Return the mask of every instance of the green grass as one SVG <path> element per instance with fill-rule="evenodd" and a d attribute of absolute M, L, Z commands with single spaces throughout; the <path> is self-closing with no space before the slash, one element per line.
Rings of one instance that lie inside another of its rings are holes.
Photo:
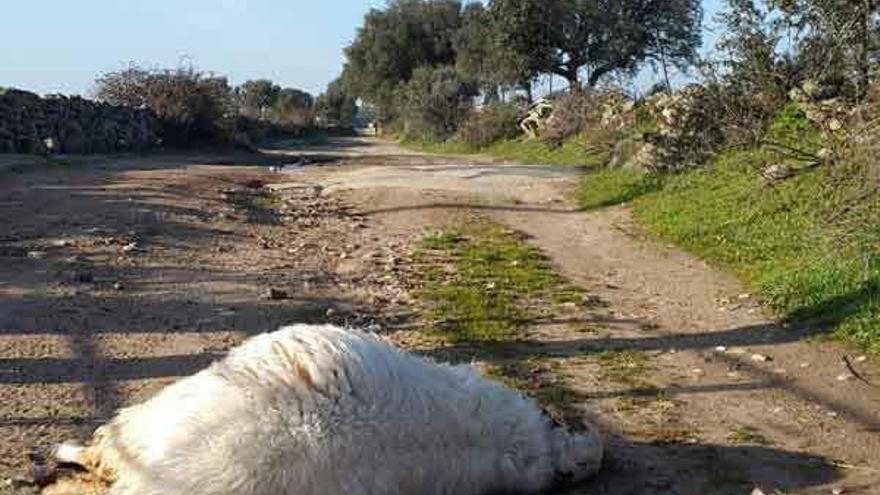
<path fill-rule="evenodd" d="M 599 167 L 608 161 L 607 153 L 586 146 L 589 140 L 584 136 L 578 136 L 567 141 L 560 146 L 555 147 L 541 141 L 523 138 L 498 141 L 486 149 L 473 149 L 464 142 L 457 139 L 434 143 L 411 140 L 405 140 L 400 143 L 403 147 L 417 151 L 447 155 L 461 155 L 484 154 L 516 161 L 526 164 L 541 165 L 557 165 Z"/>
<path fill-rule="evenodd" d="M 635 385 L 641 385 L 644 378 L 650 370 L 650 363 L 646 353 L 635 351 L 607 351 L 599 354 L 599 362 L 602 368 L 601 375 L 602 379 L 624 384 Z"/>
<path fill-rule="evenodd" d="M 432 325 L 436 330 L 456 341 L 501 341 L 515 339 L 526 325 L 540 316 L 536 306 L 546 310 L 558 302 L 570 300 L 575 290 L 556 274 L 540 252 L 527 244 L 516 234 L 497 224 L 486 222 L 476 222 L 426 237 L 415 257 L 420 264 L 420 287 L 416 292 L 417 297 L 426 305 Z M 529 304 L 540 299 L 542 304 Z"/>
<path fill-rule="evenodd" d="M 650 231 L 734 272 L 782 316 L 815 329 L 834 328 L 838 337 L 880 353 L 880 199 L 877 194 L 854 202 L 864 184 L 856 170 L 847 174 L 822 168 L 803 173 L 774 187 L 767 186 L 758 171 L 776 158 L 768 151 L 753 150 L 725 153 L 710 168 L 667 177 L 662 181 L 641 179 L 625 171 L 610 171 L 586 175 L 579 196 L 582 207 L 593 207 L 632 199 L 636 218 Z"/>
<path fill-rule="evenodd" d="M 494 156 L 518 161 L 525 164 L 550 165 L 564 165 L 594 167 L 602 166 L 607 160 L 607 154 L 600 152 L 588 147 L 586 138 L 582 136 L 570 139 L 557 148 L 540 141 L 528 139 L 520 139 L 499 141 L 488 148 L 487 153 Z"/>
<path fill-rule="evenodd" d="M 615 205 L 628 202 L 646 194 L 659 190 L 662 186 L 662 178 L 636 170 L 613 170 L 605 169 L 586 175 L 578 189 L 576 199 L 581 208 L 591 209 Z"/>
<path fill-rule="evenodd" d="M 736 445 L 750 444 L 755 445 L 770 445 L 771 442 L 768 439 L 755 429 L 751 427 L 743 425 L 739 425 L 730 431 L 726 438 L 731 442 Z"/>
<path fill-rule="evenodd" d="M 479 150 L 472 149 L 465 142 L 455 139 L 439 142 L 429 142 L 407 139 L 400 142 L 403 147 L 411 150 L 444 155 L 466 155 L 479 153 Z"/>

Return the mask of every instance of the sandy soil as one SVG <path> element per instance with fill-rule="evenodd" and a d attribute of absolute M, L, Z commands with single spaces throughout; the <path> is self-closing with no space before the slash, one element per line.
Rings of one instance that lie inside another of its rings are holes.
<path fill-rule="evenodd" d="M 552 359 L 554 372 L 574 396 L 574 409 L 601 422 L 610 439 L 609 463 L 600 479 L 570 493 L 613 494 L 748 494 L 756 486 L 768 493 L 880 493 L 880 391 L 854 378 L 841 361 L 848 354 L 868 378 L 879 376 L 870 362 L 858 362 L 858 354 L 830 343 L 804 342 L 816 330 L 783 328 L 733 278 L 680 251 L 645 237 L 624 208 L 577 212 L 566 201 L 580 174 L 577 169 L 506 165 L 485 157 L 447 158 L 404 152 L 387 142 L 351 138 L 297 153 L 314 164 L 271 174 L 268 165 L 292 162 L 291 152 L 281 150 L 259 155 L 229 154 L 78 159 L 66 166 L 33 164 L 0 175 L 0 434 L 0 491 L 28 493 L 27 454 L 31 449 L 71 437 L 84 438 L 118 407 L 140 401 L 170 381 L 200 369 L 248 336 L 296 321 L 331 321 L 405 333 L 416 320 L 404 266 L 415 242 L 425 234 L 474 215 L 488 216 L 528 235 L 568 279 L 588 291 L 602 309 L 573 321 L 548 322 L 529 330 L 529 344 L 515 349 L 516 357 Z M 593 355 L 606 350 L 638 350 L 650 357 L 650 374 L 636 384 L 604 382 Z M 585 335 L 584 324 L 599 329 Z M 18 158 L 4 157 L 1 166 Z"/>

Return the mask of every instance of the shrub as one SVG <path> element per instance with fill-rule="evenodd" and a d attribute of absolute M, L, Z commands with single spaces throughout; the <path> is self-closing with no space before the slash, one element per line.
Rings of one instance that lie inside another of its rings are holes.
<path fill-rule="evenodd" d="M 223 130 L 223 119 L 230 108 L 230 89 L 225 78 L 197 71 L 192 68 L 180 68 L 172 70 L 145 70 L 134 65 L 124 70 L 103 75 L 97 80 L 97 98 L 110 104 L 141 108 L 150 108 L 160 119 L 163 139 L 170 144 L 184 145 L 196 142 L 208 142 L 228 139 Z"/>
<path fill-rule="evenodd" d="M 476 90 L 462 79 L 453 67 L 422 67 L 414 71 L 412 79 L 398 93 L 403 111 L 404 131 L 405 137 L 424 141 L 438 141 L 447 139 L 455 133 L 459 125 L 467 116 L 471 106 L 471 100 L 476 94 Z"/>
<path fill-rule="evenodd" d="M 635 102 L 618 89 L 611 88 L 600 90 L 584 90 L 575 91 L 559 99 L 554 105 L 553 114 L 541 132 L 541 138 L 551 144 L 558 146 L 570 138 L 587 133 L 594 135 L 606 134 L 609 142 L 632 129 L 636 124 Z"/>
<path fill-rule="evenodd" d="M 696 167 L 705 164 L 713 154 L 725 141 L 720 115 L 719 101 L 705 86 L 692 85 L 682 90 L 671 94 L 658 95 L 648 102 L 648 107 L 656 120 L 658 131 L 647 136 L 653 155 L 652 163 L 648 166 L 656 171 L 678 171 Z"/>
<path fill-rule="evenodd" d="M 485 149 L 497 141 L 514 138 L 521 133 L 518 125 L 520 112 L 515 105 L 495 103 L 484 106 L 481 110 L 471 112 L 469 118 L 463 122 L 459 131 L 461 139 L 470 149 Z"/>
<path fill-rule="evenodd" d="M 581 134 L 590 129 L 594 129 L 600 125 L 602 116 L 599 106 L 599 99 L 597 93 L 585 90 L 573 92 L 561 98 L 555 102 L 552 116 L 541 131 L 540 135 L 542 139 L 555 146 L 559 146 L 568 139 Z"/>

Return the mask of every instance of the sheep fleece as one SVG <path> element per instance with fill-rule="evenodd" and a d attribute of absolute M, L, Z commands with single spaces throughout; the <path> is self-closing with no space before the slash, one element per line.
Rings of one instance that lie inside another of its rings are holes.
<path fill-rule="evenodd" d="M 603 451 L 599 436 L 591 425 L 583 433 L 573 433 L 553 423 L 532 400 L 493 381 L 485 379 L 469 366 L 443 366 L 406 353 L 366 333 L 329 326 L 298 325 L 253 338 L 207 369 L 170 386 L 149 401 L 120 411 L 115 419 L 98 430 L 88 451 L 111 476 L 110 495 L 488 495 L 500 493 L 537 494 L 562 481 L 581 481 L 598 471 Z"/>

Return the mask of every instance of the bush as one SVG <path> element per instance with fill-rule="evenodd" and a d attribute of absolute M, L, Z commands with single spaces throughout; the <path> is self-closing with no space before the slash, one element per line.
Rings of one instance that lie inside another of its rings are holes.
<path fill-rule="evenodd" d="M 653 156 L 649 168 L 655 171 L 678 171 L 696 167 L 707 163 L 712 156 L 725 142 L 721 116 L 723 112 L 719 105 L 719 101 L 708 88 L 698 85 L 692 85 L 675 93 L 658 95 L 646 103 L 657 123 L 657 131 L 647 136 Z"/>
<path fill-rule="evenodd" d="M 554 103 L 553 114 L 539 134 L 541 139 L 555 146 L 559 146 L 568 139 L 600 126 L 602 116 L 599 107 L 598 94 L 585 90 L 571 93 L 561 98 Z"/>
<path fill-rule="evenodd" d="M 462 123 L 459 133 L 462 141 L 473 150 L 485 149 L 497 141 L 514 138 L 521 133 L 518 125 L 520 112 L 515 105 L 499 103 L 484 106 L 481 110 L 472 112 L 468 119 Z"/>
<path fill-rule="evenodd" d="M 539 134 L 541 139 L 557 147 L 572 137 L 589 134 L 594 138 L 601 137 L 607 146 L 611 147 L 620 134 L 628 132 L 635 126 L 635 102 L 618 90 L 612 88 L 603 90 L 581 90 L 573 92 L 559 99 L 554 105 L 553 114 Z"/>
<path fill-rule="evenodd" d="M 453 67 L 422 67 L 414 71 L 412 79 L 398 93 L 403 111 L 404 137 L 423 141 L 440 141 L 450 138 L 457 130 L 459 125 L 467 116 L 471 106 L 471 100 L 477 93 L 473 87 L 465 82 Z"/>
<path fill-rule="evenodd" d="M 147 70 L 132 66 L 124 70 L 103 75 L 97 82 L 97 98 L 108 103 L 136 108 L 148 108 L 156 114 L 160 121 L 164 141 L 171 144 L 185 145 L 197 142 L 207 142 L 229 140 L 224 131 L 223 120 L 230 108 L 230 90 L 226 79 L 197 71 L 191 68 L 180 68 L 172 70 Z"/>

